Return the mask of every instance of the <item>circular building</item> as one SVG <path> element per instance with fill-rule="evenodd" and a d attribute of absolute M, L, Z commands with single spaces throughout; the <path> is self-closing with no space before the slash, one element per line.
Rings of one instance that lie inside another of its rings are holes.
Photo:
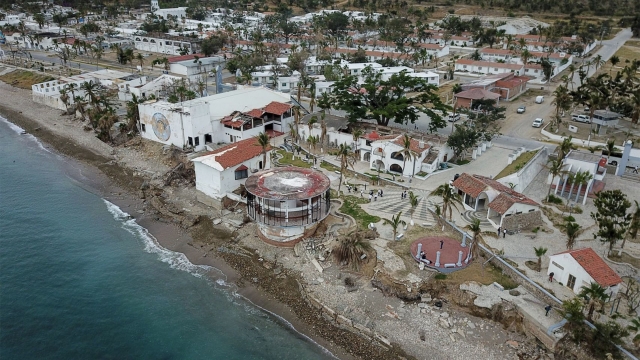
<path fill-rule="evenodd" d="M 251 175 L 245 182 L 245 186 L 247 193 L 247 215 L 258 224 L 260 237 L 267 243 L 280 246 L 292 246 L 300 240 L 328 215 L 330 207 L 330 179 L 321 172 L 311 169 L 292 167 L 284 167 L 261 171 Z"/>

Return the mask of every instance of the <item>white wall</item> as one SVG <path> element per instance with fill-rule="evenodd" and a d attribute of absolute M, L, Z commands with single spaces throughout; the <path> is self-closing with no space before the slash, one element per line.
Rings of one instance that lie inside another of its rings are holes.
<path fill-rule="evenodd" d="M 200 162 L 195 161 L 194 166 L 196 177 L 196 189 L 202 192 L 206 195 L 219 200 L 245 183 L 247 178 L 235 180 L 235 170 L 244 164 L 248 169 L 248 175 L 250 176 L 253 170 L 259 169 L 259 164 L 263 159 L 263 154 L 260 155 L 229 168 L 221 172 Z M 266 168 L 271 168 L 270 157 L 270 152 L 267 152 L 266 161 L 267 163 Z"/>
<path fill-rule="evenodd" d="M 575 285 L 573 290 L 576 294 L 580 292 L 583 286 L 588 286 L 594 280 L 570 254 L 558 254 L 556 255 L 549 256 L 549 266 L 547 272 L 548 276 L 552 271 L 554 274 L 554 280 L 561 283 L 566 287 L 570 275 L 573 275 L 576 279 Z M 607 289 L 607 293 L 613 296 L 616 294 L 619 289 L 619 285 L 615 285 Z"/>

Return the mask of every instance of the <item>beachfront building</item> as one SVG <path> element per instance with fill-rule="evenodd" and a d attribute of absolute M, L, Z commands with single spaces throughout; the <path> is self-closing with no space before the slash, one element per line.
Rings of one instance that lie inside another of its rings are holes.
<path fill-rule="evenodd" d="M 553 280 L 568 287 L 576 294 L 580 293 L 583 287 L 588 287 L 592 282 L 598 284 L 605 289 L 610 298 L 614 298 L 619 291 L 622 280 L 620 276 L 610 267 L 605 262 L 592 248 L 583 248 L 581 249 L 569 250 L 549 256 L 549 263 L 547 275 L 554 273 Z"/>
<path fill-rule="evenodd" d="M 270 167 L 270 146 L 266 150 L 266 164 L 264 163 L 265 157 L 262 153 L 263 149 L 257 143 L 256 138 L 249 138 L 222 147 L 206 153 L 191 160 L 194 164 L 196 180 L 196 188 L 199 192 L 198 199 L 204 203 L 209 203 L 209 199 L 203 199 L 200 195 L 205 195 L 216 200 L 222 200 L 225 196 L 230 197 L 235 197 L 232 193 L 244 184 L 249 175 L 263 169 Z"/>
<path fill-rule="evenodd" d="M 172 103 L 165 101 L 150 100 L 138 106 L 140 115 L 140 133 L 143 138 L 169 145 L 174 145 L 180 148 L 191 148 L 197 151 L 205 150 L 207 144 L 224 143 L 232 143 L 253 137 L 262 132 L 266 132 L 272 135 L 277 135 L 288 129 L 288 124 L 293 121 L 291 100 L 287 95 L 261 87 L 247 87 L 233 91 L 212 95 L 178 103 Z"/>
<path fill-rule="evenodd" d="M 80 74 L 69 77 L 64 77 L 54 80 L 32 85 L 32 101 L 39 103 L 61 110 L 66 110 L 68 105 L 74 104 L 74 97 L 78 96 L 85 97 L 85 92 L 80 88 L 83 84 L 91 81 L 105 87 L 116 89 L 123 94 L 130 92 L 131 88 L 146 84 L 146 77 L 123 72 L 115 70 L 104 69 L 98 71 Z M 67 90 L 69 98 L 66 105 L 60 98 L 60 90 Z"/>
<path fill-rule="evenodd" d="M 488 221 L 496 228 L 500 227 L 511 230 L 522 229 L 531 229 L 542 224 L 542 218 L 539 204 L 526 196 L 495 180 L 479 175 L 463 173 L 458 178 L 453 181 L 452 185 L 458 192 L 462 199 L 464 208 L 469 211 L 485 213 Z"/>
<path fill-rule="evenodd" d="M 264 241 L 273 245 L 291 247 L 315 230 L 316 226 L 329 214 L 330 206 L 330 180 L 326 175 L 317 170 L 297 167 L 284 167 L 271 169 L 255 173 L 249 176 L 245 183 L 245 187 L 247 194 L 247 215 L 258 224 L 258 235 Z"/>

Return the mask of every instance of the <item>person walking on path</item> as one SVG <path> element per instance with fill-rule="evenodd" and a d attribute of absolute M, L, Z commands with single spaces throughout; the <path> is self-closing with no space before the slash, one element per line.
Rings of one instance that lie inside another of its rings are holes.
<path fill-rule="evenodd" d="M 372 196 L 373 195 L 369 194 L 369 202 L 373 201 L 372 200 Z"/>
<path fill-rule="evenodd" d="M 549 282 L 553 282 L 554 272 L 551 272 L 549 275 Z"/>
<path fill-rule="evenodd" d="M 501 233 L 501 229 L 503 228 L 499 227 L 497 230 L 498 237 L 499 237 Z"/>
<path fill-rule="evenodd" d="M 443 249 L 443 245 L 444 241 L 442 240 L 440 240 L 440 249 Z"/>
<path fill-rule="evenodd" d="M 364 190 L 361 189 L 360 193 L 361 195 L 361 199 L 363 196 Z"/>
<path fill-rule="evenodd" d="M 633 173 L 638 174 L 638 166 L 637 165 L 635 166 L 634 167 Z"/>
<path fill-rule="evenodd" d="M 546 312 L 545 316 L 548 316 L 549 313 L 552 308 L 552 306 L 551 305 L 547 305 L 545 308 Z"/>
<path fill-rule="evenodd" d="M 374 201 L 377 201 L 378 195 L 379 194 L 375 194 L 374 197 Z"/>
<path fill-rule="evenodd" d="M 503 238 L 507 238 L 506 237 L 507 230 L 505 229 L 503 229 Z"/>

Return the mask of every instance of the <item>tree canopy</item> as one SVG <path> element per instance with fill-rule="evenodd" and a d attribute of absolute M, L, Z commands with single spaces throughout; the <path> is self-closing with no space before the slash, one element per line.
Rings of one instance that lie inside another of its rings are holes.
<path fill-rule="evenodd" d="M 348 120 L 352 122 L 367 118 L 376 120 L 379 125 L 387 126 L 391 121 L 401 124 L 415 123 L 421 113 L 427 114 L 431 119 L 429 131 L 434 132 L 446 126 L 445 120 L 433 110 L 439 110 L 445 112 L 449 108 L 440 99 L 434 86 L 419 78 L 409 76 L 406 71 L 394 74 L 385 80 L 380 72 L 370 67 L 366 67 L 362 72 L 362 82 L 357 76 L 351 75 L 342 76 L 333 86 L 331 95 L 335 109 L 346 111 Z"/>

